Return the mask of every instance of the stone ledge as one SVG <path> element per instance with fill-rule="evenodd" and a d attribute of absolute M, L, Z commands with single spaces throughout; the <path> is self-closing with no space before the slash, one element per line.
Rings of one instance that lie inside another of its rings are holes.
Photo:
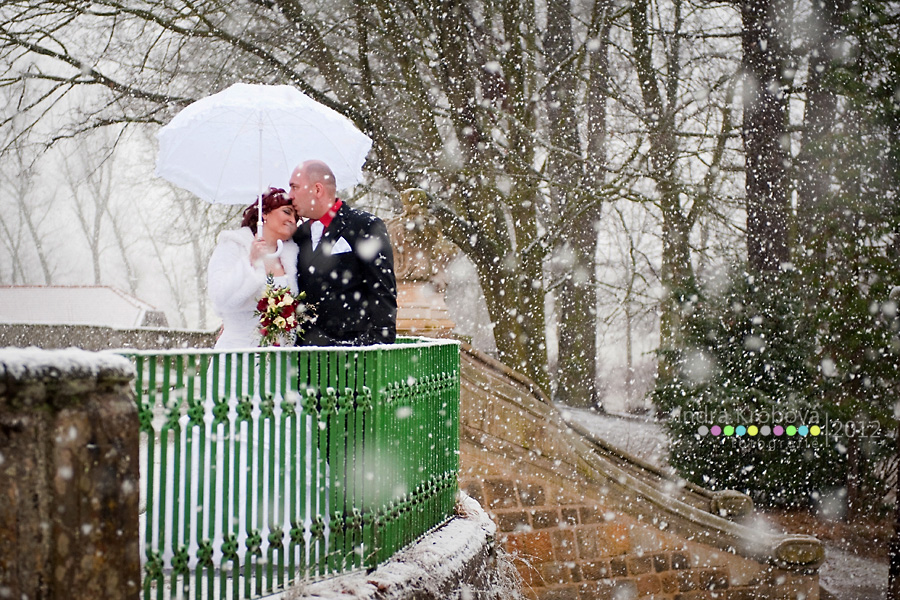
<path fill-rule="evenodd" d="M 681 501 L 730 520 L 736 520 L 749 516 L 754 510 L 753 502 L 748 495 L 732 490 L 712 491 L 678 477 L 673 471 L 659 468 L 612 445 L 590 431 L 562 410 L 560 413 L 567 426 L 574 430 L 586 440 L 595 446 L 601 455 L 614 461 L 630 473 L 656 487 L 665 488 L 671 495 L 677 495 Z"/>
<path fill-rule="evenodd" d="M 136 598 L 140 589 L 141 571 L 138 524 L 139 488 L 139 432 L 138 413 L 130 383 L 133 371 L 130 361 L 114 354 L 98 354 L 76 349 L 54 351 L 0 348 L 0 494 L 0 598 L 44 598 L 48 600 L 70 598 L 74 589 L 85 598 Z"/>
<path fill-rule="evenodd" d="M 501 594 L 495 598 L 504 598 L 504 590 L 492 590 L 491 575 L 495 560 L 494 537 L 496 526 L 476 501 L 463 494 L 458 509 L 459 515 L 398 554 L 371 573 L 354 573 L 319 582 L 299 586 L 278 596 L 283 600 L 418 600 L 443 600 L 448 598 L 467 597 L 464 588 L 483 593 Z"/>
<path fill-rule="evenodd" d="M 40 404 L 48 404 L 57 409 L 84 398 L 85 394 L 121 388 L 125 390 L 134 376 L 134 367 L 127 358 L 111 353 L 96 353 L 73 348 L 65 350 L 45 350 L 32 348 L 0 348 L 0 402 L 17 406 L 34 406 Z"/>

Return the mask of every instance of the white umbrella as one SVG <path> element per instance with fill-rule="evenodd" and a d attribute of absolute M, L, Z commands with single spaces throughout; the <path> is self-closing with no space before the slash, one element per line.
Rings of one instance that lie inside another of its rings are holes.
<path fill-rule="evenodd" d="M 292 87 L 284 85 L 274 86 L 237 83 L 220 92 L 197 101 L 185 108 L 158 132 L 159 150 L 155 174 L 212 203 L 248 204 L 270 186 L 286 188 L 292 169 L 301 162 L 311 159 L 323 160 L 334 171 L 338 188 L 346 188 L 362 181 L 362 167 L 372 143 L 370 138 L 358 130 L 350 120 Z"/>

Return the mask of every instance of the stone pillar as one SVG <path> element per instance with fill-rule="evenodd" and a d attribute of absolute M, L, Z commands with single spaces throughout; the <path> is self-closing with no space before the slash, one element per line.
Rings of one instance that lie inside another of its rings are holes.
<path fill-rule="evenodd" d="M 394 251 L 394 265 L 398 288 L 398 306 L 397 327 L 398 333 L 434 337 L 448 336 L 456 325 L 451 319 L 444 298 L 446 266 L 458 251 L 457 247 L 445 238 L 436 219 L 427 213 L 425 191 L 417 189 L 407 189 L 400 194 L 405 210 L 400 216 L 389 220 L 387 224 Z"/>
<path fill-rule="evenodd" d="M 114 354 L 98 354 L 74 349 L 53 351 L 0 348 L 0 598 L 51 599 L 77 597 L 104 599 L 137 598 L 141 581 L 138 526 L 139 482 L 139 422 L 130 382 L 134 375 L 131 362 Z"/>

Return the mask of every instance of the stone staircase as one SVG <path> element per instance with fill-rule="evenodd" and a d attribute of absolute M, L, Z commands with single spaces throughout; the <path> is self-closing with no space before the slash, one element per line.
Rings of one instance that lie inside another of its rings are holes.
<path fill-rule="evenodd" d="M 813 600 L 819 598 L 817 570 L 824 558 L 823 545 L 814 537 L 774 533 L 757 524 L 749 498 L 735 492 L 712 493 L 629 455 L 595 437 L 577 423 L 568 423 L 533 383 L 489 357 L 464 345 L 461 360 L 461 487 L 483 505 L 498 526 L 498 542 L 513 554 L 530 598 L 588 600 L 608 598 L 709 599 L 781 598 Z"/>

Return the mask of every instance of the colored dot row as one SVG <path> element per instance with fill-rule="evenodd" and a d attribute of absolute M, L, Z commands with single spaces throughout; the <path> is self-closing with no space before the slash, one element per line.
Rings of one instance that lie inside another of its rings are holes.
<path fill-rule="evenodd" d="M 746 435 L 753 437 L 759 435 L 765 437 L 772 435 L 779 437 L 783 435 L 790 437 L 797 435 L 802 437 L 811 436 L 815 437 L 822 433 L 821 428 L 817 425 L 810 426 L 802 425 L 798 427 L 793 425 L 785 427 L 778 425 L 772 427 L 765 425 L 758 427 L 756 425 L 744 426 L 743 425 L 735 426 L 728 425 L 723 427 L 716 425 L 709 427 L 702 425 L 698 428 L 697 433 L 701 436 L 711 435 L 715 437 L 720 436 L 728 437 L 733 436 L 740 437 Z"/>

